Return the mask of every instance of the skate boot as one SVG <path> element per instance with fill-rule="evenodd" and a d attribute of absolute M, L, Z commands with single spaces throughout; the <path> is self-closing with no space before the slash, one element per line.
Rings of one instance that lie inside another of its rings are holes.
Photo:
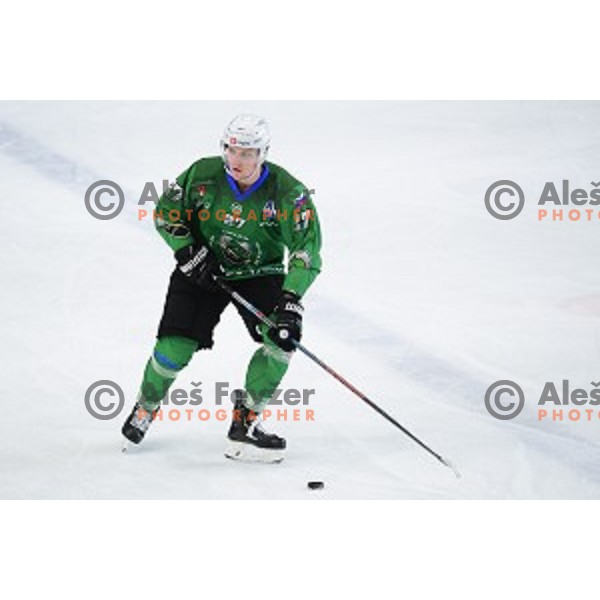
<path fill-rule="evenodd" d="M 274 434 L 265 431 L 260 420 L 260 415 L 245 406 L 243 400 L 245 392 L 241 390 L 234 390 L 234 404 L 233 419 L 228 435 L 229 445 L 225 453 L 226 458 L 249 461 L 266 462 L 281 462 L 284 457 L 284 451 L 286 447 L 286 440 Z"/>
<path fill-rule="evenodd" d="M 128 441 L 134 444 L 139 444 L 144 437 L 151 423 L 155 418 L 160 406 L 151 411 L 146 410 L 142 405 L 139 399 L 135 405 L 131 413 L 125 422 L 122 428 L 122 434 Z"/>

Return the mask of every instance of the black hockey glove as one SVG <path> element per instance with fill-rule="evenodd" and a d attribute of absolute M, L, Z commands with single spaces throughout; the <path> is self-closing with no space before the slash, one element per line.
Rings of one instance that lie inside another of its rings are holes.
<path fill-rule="evenodd" d="M 215 281 L 215 277 L 221 273 L 221 269 L 214 255 L 206 246 L 200 245 L 190 245 L 175 252 L 175 257 L 180 271 L 194 284 L 206 290 L 215 291 L 218 287 Z"/>
<path fill-rule="evenodd" d="M 288 353 L 296 348 L 292 340 L 299 342 L 301 341 L 303 307 L 298 296 L 292 292 L 284 291 L 280 301 L 274 312 L 274 320 L 275 326 L 269 330 L 268 335 L 275 344 Z"/>

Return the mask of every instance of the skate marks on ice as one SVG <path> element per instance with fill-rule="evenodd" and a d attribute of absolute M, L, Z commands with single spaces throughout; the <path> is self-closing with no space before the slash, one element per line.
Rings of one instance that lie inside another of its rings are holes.
<path fill-rule="evenodd" d="M 0 150 L 13 159 L 32 168 L 40 174 L 57 183 L 76 191 L 83 191 L 93 182 L 104 178 L 78 163 L 54 151 L 36 139 L 20 132 L 5 122 L 0 121 Z"/>

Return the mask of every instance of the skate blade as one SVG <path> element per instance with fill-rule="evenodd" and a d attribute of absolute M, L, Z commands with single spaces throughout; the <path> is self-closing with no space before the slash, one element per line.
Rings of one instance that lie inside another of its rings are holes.
<path fill-rule="evenodd" d="M 228 446 L 225 452 L 225 457 L 234 460 L 245 462 L 276 463 L 280 463 L 284 458 L 284 450 L 259 448 L 251 444 L 233 441 L 229 441 Z"/>

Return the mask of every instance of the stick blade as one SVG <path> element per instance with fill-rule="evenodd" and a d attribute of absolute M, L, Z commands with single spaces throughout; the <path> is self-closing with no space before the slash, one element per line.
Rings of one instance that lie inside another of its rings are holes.
<path fill-rule="evenodd" d="M 444 465 L 448 467 L 453 473 L 457 479 L 461 479 L 462 475 L 458 469 L 452 462 L 447 459 L 443 459 L 442 461 Z"/>

